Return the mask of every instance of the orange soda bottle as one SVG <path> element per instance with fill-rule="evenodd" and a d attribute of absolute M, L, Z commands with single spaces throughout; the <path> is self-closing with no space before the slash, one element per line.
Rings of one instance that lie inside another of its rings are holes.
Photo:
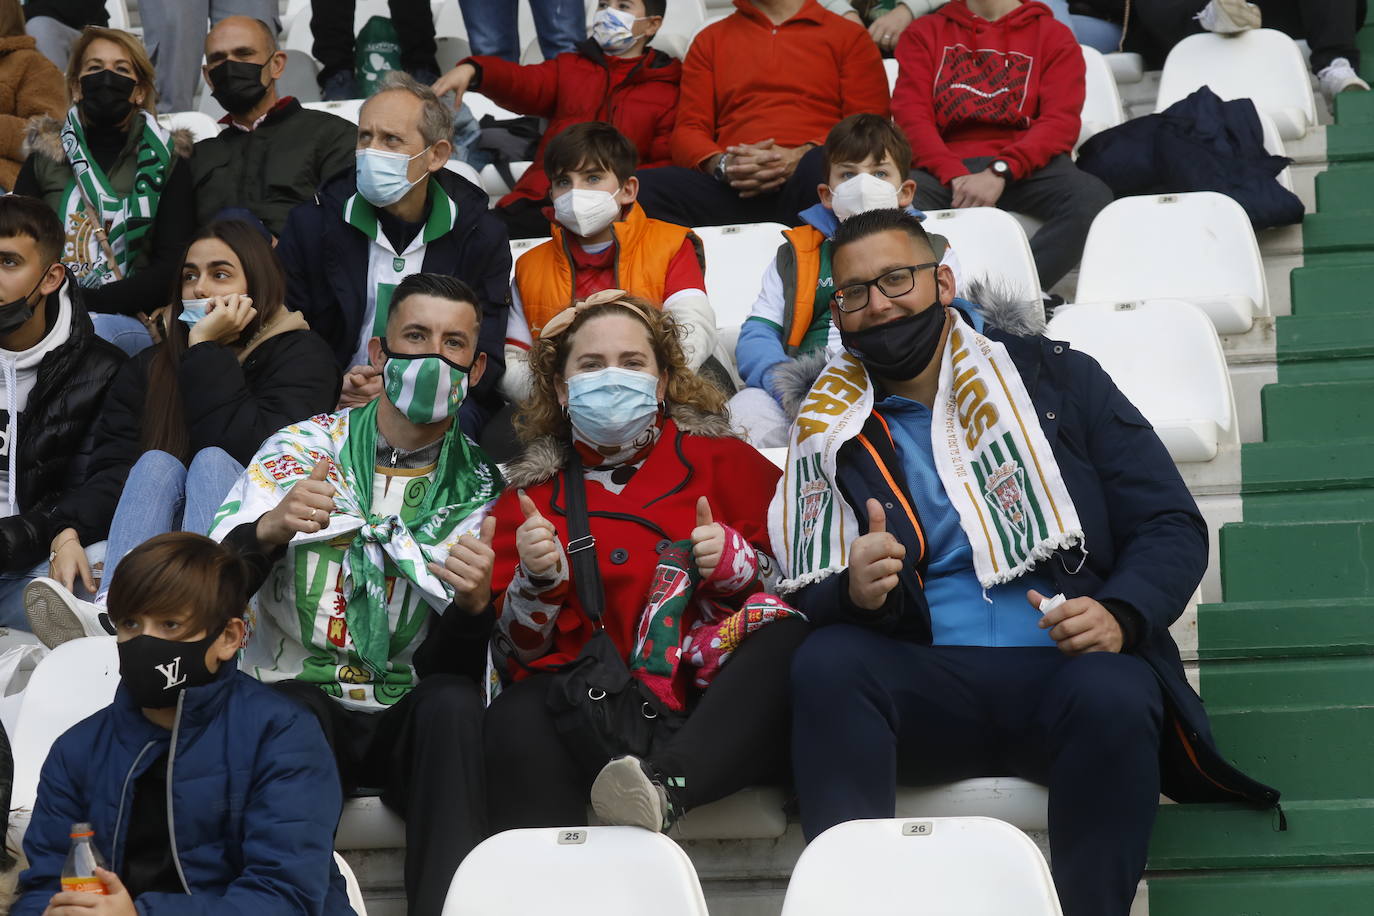
<path fill-rule="evenodd" d="M 104 883 L 95 875 L 95 867 L 104 867 L 105 863 L 93 843 L 94 832 L 90 824 L 83 822 L 72 824 L 71 836 L 72 844 L 64 865 L 61 877 L 61 890 L 104 895 L 108 893 Z"/>

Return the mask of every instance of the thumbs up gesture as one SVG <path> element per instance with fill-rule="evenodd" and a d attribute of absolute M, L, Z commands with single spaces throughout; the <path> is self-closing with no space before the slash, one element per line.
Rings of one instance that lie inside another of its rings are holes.
<path fill-rule="evenodd" d="M 264 544 L 275 546 L 285 545 L 298 533 L 314 534 L 327 527 L 335 506 L 333 499 L 335 487 L 327 481 L 332 464 L 329 458 L 323 458 L 315 464 L 307 478 L 297 481 L 278 505 L 260 518 L 256 527 L 257 539 Z"/>
<path fill-rule="evenodd" d="M 478 536 L 466 532 L 451 546 L 444 564 L 430 563 L 427 568 L 454 588 L 454 605 L 473 615 L 479 614 L 489 605 L 491 594 L 491 580 L 495 556 L 492 546 L 496 524 L 494 516 L 488 514 L 481 522 Z"/>
<path fill-rule="evenodd" d="M 521 564 L 530 576 L 538 578 L 549 578 L 558 572 L 561 567 L 563 553 L 557 538 L 557 532 L 553 524 L 541 514 L 533 501 L 522 489 L 517 493 L 524 518 L 516 533 L 516 545 Z"/>
<path fill-rule="evenodd" d="M 866 610 L 875 611 L 882 607 L 889 592 L 896 587 L 906 551 L 905 547 L 891 534 L 886 531 L 885 513 L 879 500 L 869 498 L 866 503 L 869 527 L 868 532 L 856 539 L 850 551 L 849 564 L 849 597 L 854 604 Z"/>
<path fill-rule="evenodd" d="M 691 534 L 694 560 L 703 579 L 710 577 L 716 568 L 724 551 L 725 543 L 725 530 L 721 524 L 714 522 L 707 496 L 700 496 L 696 508 L 696 525 Z"/>

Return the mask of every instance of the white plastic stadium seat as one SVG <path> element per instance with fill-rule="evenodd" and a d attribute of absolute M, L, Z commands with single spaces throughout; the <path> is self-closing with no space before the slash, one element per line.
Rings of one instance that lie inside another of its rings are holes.
<path fill-rule="evenodd" d="M 1256 113 L 1262 129 L 1262 140 L 1265 150 L 1272 155 L 1287 157 L 1286 148 L 1273 119 L 1257 108 Z M 1294 190 L 1291 166 L 1284 168 L 1275 178 L 1284 187 L 1290 191 Z"/>
<path fill-rule="evenodd" d="M 1081 46 L 1085 67 L 1086 94 L 1081 116 L 1081 128 L 1077 144 L 1081 144 L 1094 135 L 1124 122 L 1125 118 L 1122 102 L 1112 71 L 1104 56 L 1094 48 Z"/>
<path fill-rule="evenodd" d="M 334 857 L 336 864 L 346 883 L 348 900 L 350 905 L 357 916 L 367 916 L 366 907 L 360 886 L 353 871 L 345 859 L 336 850 Z"/>
<path fill-rule="evenodd" d="M 1307 67 L 1296 43 L 1280 31 L 1260 28 L 1234 36 L 1201 33 L 1184 38 L 1168 54 L 1160 80 L 1156 111 L 1162 111 L 1205 84 L 1223 99 L 1252 98 L 1259 109 L 1274 119 L 1284 140 L 1300 139 L 1316 122 L 1316 109 Z"/>
<path fill-rule="evenodd" d="M 1248 331 L 1256 316 L 1270 313 L 1264 269 L 1253 229 L 1244 209 L 1230 197 L 1216 192 L 1187 193 L 1120 198 L 1103 209 L 1094 220 L 1084 248 L 1075 302 L 1082 303 L 1105 303 L 1162 298 L 1188 299 L 1202 309 L 1223 335 Z"/>
<path fill-rule="evenodd" d="M 222 129 L 215 119 L 202 112 L 194 111 L 164 113 L 158 116 L 159 123 L 168 130 L 188 129 L 194 141 L 198 141 L 212 137 L 217 136 Z"/>
<path fill-rule="evenodd" d="M 703 0 L 673 0 L 667 4 L 662 26 L 650 43 L 652 47 L 680 60 L 684 58 L 696 33 L 705 25 L 707 14 Z M 588 12 L 588 24 L 590 25 L 592 13 Z"/>
<path fill-rule="evenodd" d="M 1211 461 L 1223 447 L 1238 447 L 1239 440 L 1233 392 L 1222 347 L 1212 323 L 1196 305 L 1176 298 L 1113 304 L 1084 304 L 1059 307 L 1049 325 L 1045 336 L 1063 341 L 1095 358 L 1126 396 L 1150 422 L 1176 463 Z"/>
<path fill-rule="evenodd" d="M 895 89 L 896 84 L 900 70 L 899 63 L 895 58 L 888 58 L 883 61 L 887 77 L 889 93 L 891 95 Z"/>
<path fill-rule="evenodd" d="M 359 120 L 361 108 L 364 100 L 360 99 L 312 102 L 303 103 L 303 107 L 316 110 L 328 112 L 356 124 Z"/>
<path fill-rule="evenodd" d="M 900 818 L 851 821 L 834 826 L 812 841 L 801 855 L 789 881 L 781 916 L 831 916 L 842 913 L 919 913 L 934 916 L 1062 916 L 1049 868 L 1035 844 L 1021 831 L 999 820 L 984 817 L 932 818 Z"/>
<path fill-rule="evenodd" d="M 748 316 L 760 292 L 762 278 L 784 240 L 782 233 L 786 227 L 776 222 L 697 228 L 693 230 L 703 243 L 706 267 L 705 276 L 707 296 L 715 313 L 718 327 L 728 327 L 741 324 Z"/>
<path fill-rule="evenodd" d="M 130 31 L 130 19 L 127 0 L 106 0 L 105 7 L 109 17 L 108 28 Z"/>
<path fill-rule="evenodd" d="M 288 10 L 289 22 L 284 21 L 284 36 L 280 43 L 281 48 L 302 50 L 307 53 L 312 52 L 314 38 L 310 26 L 311 12 L 308 3 L 304 9 L 292 15 Z M 355 36 L 372 16 L 390 17 L 388 0 L 355 0 L 353 33 Z"/>
<path fill-rule="evenodd" d="M 1127 84 L 1139 83 L 1144 77 L 1144 63 L 1142 55 L 1132 52 L 1115 52 L 1103 55 L 1117 83 L 1122 85 Z"/>
<path fill-rule="evenodd" d="M 1040 282 L 1025 232 L 1014 216 L 1000 209 L 980 207 L 927 211 L 924 226 L 927 231 L 945 236 L 958 255 L 961 275 L 959 281 L 961 295 L 976 280 L 1002 287 L 1022 300 L 1039 302 L 1041 298 Z"/>
<path fill-rule="evenodd" d="M 276 83 L 279 96 L 291 95 L 303 103 L 321 100 L 321 91 L 317 78 L 321 66 L 308 53 L 295 49 L 288 49 L 283 52 L 287 58 L 283 75 Z"/>
<path fill-rule="evenodd" d="M 953 783 L 922 787 L 897 787 L 895 812 L 898 817 L 993 817 L 1028 832 L 1043 832 L 1048 830 L 1048 788 L 1015 777 L 1001 776 L 965 779 Z"/>
<path fill-rule="evenodd" d="M 706 916 L 707 909 L 698 878 L 689 858 L 677 843 L 660 834 L 633 827 L 568 827 L 510 830 L 485 840 L 465 858 L 454 876 L 442 913 L 446 916 L 524 916 L 533 911 L 555 912 L 565 916 Z"/>
<path fill-rule="evenodd" d="M 450 171 L 461 176 L 475 185 L 482 187 L 482 179 L 478 172 L 469 163 L 456 159 L 449 159 L 445 164 L 445 168 Z"/>

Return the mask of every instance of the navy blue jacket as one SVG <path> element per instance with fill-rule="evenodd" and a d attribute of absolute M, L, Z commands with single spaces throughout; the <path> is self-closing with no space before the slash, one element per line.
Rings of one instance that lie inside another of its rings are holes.
<path fill-rule="evenodd" d="M 140 914 L 188 916 L 352 916 L 344 882 L 333 860 L 333 840 L 343 801 L 334 759 L 314 716 L 278 692 L 241 673 L 229 661 L 210 684 L 185 690 L 173 732 L 147 721 L 122 684 L 111 705 L 80 722 L 56 740 L 42 769 L 37 800 L 23 844 L 30 866 L 21 876 L 12 916 L 39 916 L 58 891 L 73 822 L 91 822 L 97 847 L 115 874 L 122 874 L 134 782 L 162 754 L 169 753 L 169 817 L 174 833 L 173 855 L 190 895 L 146 893 L 135 901 Z"/>
<path fill-rule="evenodd" d="M 1177 801 L 1243 800 L 1271 806 L 1280 794 L 1242 775 L 1217 753 L 1202 702 L 1187 682 L 1179 653 L 1168 628 L 1180 616 L 1206 570 L 1208 538 L 1206 525 L 1169 455 L 1149 423 L 1090 356 L 1042 336 L 1015 336 L 988 326 L 984 334 L 1004 345 L 1019 371 L 1073 501 L 1085 535 L 1085 548 L 1060 551 L 1048 565 L 1057 589 L 1068 597 L 1090 596 L 1107 606 L 1122 623 L 1128 650 L 1150 663 L 1161 683 L 1167 710 L 1161 758 L 1164 793 Z M 845 444 L 839 454 L 836 483 L 865 532 L 867 528 L 866 498 L 875 497 L 887 507 L 887 530 L 903 542 L 910 559 L 882 608 L 870 613 L 849 600 L 847 570 L 806 587 L 791 597 L 816 625 L 843 622 L 873 628 L 901 639 L 928 644 L 932 641 L 929 609 L 920 583 L 925 573 L 922 536 L 900 507 L 915 505 L 905 487 L 901 462 L 882 422 L 871 415 L 862 432 L 874 451 L 863 448 L 857 438 Z M 887 481 L 898 481 L 900 500 Z"/>
<path fill-rule="evenodd" d="M 340 369 L 346 371 L 357 348 L 366 311 L 370 238 L 343 219 L 345 202 L 356 192 L 356 171 L 351 168 L 325 183 L 314 198 L 292 209 L 276 248 L 288 280 L 287 305 L 305 316 L 311 328 L 330 344 Z M 427 245 L 422 267 L 424 272 L 453 275 L 471 286 L 481 301 L 482 320 L 477 349 L 486 354 L 486 367 L 481 381 L 471 389 L 459 415 L 463 431 L 475 438 L 489 416 L 502 406 L 498 385 L 504 372 L 504 346 L 512 265 L 508 234 L 503 223 L 489 212 L 487 193 L 455 173 L 442 169 L 433 176 L 458 209 L 454 231 Z"/>

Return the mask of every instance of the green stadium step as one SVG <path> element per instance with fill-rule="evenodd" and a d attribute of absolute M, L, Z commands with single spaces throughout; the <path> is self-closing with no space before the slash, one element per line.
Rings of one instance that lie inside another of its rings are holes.
<path fill-rule="evenodd" d="M 1286 797 L 1308 799 L 1358 797 L 1370 791 L 1368 763 L 1374 753 L 1374 709 L 1366 707 L 1325 707 L 1319 706 L 1264 713 L 1229 713 L 1212 709 L 1209 713 L 1215 736 L 1222 753 L 1240 769 L 1264 783 L 1278 787 Z"/>
<path fill-rule="evenodd" d="M 1374 251 L 1374 212 L 1367 208 L 1372 196 L 1367 190 L 1356 200 L 1366 205 L 1360 208 L 1335 212 L 1319 212 L 1307 215 L 1303 222 L 1304 254 L 1313 254 Z M 1374 134 L 1374 124 L 1369 128 Z"/>
<path fill-rule="evenodd" d="M 1290 276 L 1291 299 L 1293 314 L 1305 317 L 1374 313 L 1374 264 L 1364 263 L 1369 259 L 1361 258 L 1362 263 L 1343 266 L 1306 266 L 1293 270 Z"/>
<path fill-rule="evenodd" d="M 1151 874 L 1148 878 L 1150 913 L 1177 916 L 1368 916 L 1374 895 L 1374 868 L 1285 868 L 1221 873 Z"/>
<path fill-rule="evenodd" d="M 1340 94 L 1337 98 L 1335 114 L 1337 123 L 1343 126 L 1374 123 L 1374 94 L 1353 91 Z M 1364 40 L 1374 46 L 1374 35 Z"/>
<path fill-rule="evenodd" d="M 1248 522 L 1223 526 L 1220 547 L 1223 594 L 1226 601 L 1273 601 L 1327 598 L 1366 597 L 1374 593 L 1374 521 L 1276 524 Z"/>
<path fill-rule="evenodd" d="M 1276 318 L 1276 356 L 1279 366 L 1279 382 L 1335 381 L 1374 378 L 1374 322 L 1363 315 L 1324 315 L 1308 317 L 1295 315 Z"/>
<path fill-rule="evenodd" d="M 1318 657 L 1374 654 L 1374 597 L 1359 598 L 1234 602 L 1200 605 L 1198 611 L 1199 658 L 1205 663 L 1213 660 L 1285 657 Z M 1211 674 L 1218 666 L 1205 665 L 1209 700 L 1212 692 Z"/>
<path fill-rule="evenodd" d="M 1277 868 L 1306 866 L 1343 867 L 1374 865 L 1374 802 L 1364 798 L 1316 800 L 1283 800 L 1282 807 L 1289 829 L 1280 832 L 1278 812 L 1237 804 L 1194 804 L 1161 806 L 1154 830 L 1149 861 L 1151 872 L 1193 869 Z M 1248 911 L 1228 906 L 1212 912 L 1230 916 Z M 1313 916 L 1328 916 L 1323 911 L 1303 910 Z"/>
<path fill-rule="evenodd" d="M 1264 387 L 1261 395 L 1265 443 L 1330 439 L 1344 439 L 1364 431 L 1374 438 L 1374 379 L 1363 381 L 1296 384 L 1272 384 Z"/>
<path fill-rule="evenodd" d="M 1341 122 L 1330 126 L 1326 129 L 1326 159 L 1332 163 L 1349 163 L 1374 160 L 1374 122 Z"/>
<path fill-rule="evenodd" d="M 1249 522 L 1329 521 L 1358 521 L 1374 518 L 1374 486 L 1361 488 L 1318 490 L 1297 489 L 1292 491 L 1248 494 L 1244 498 L 1244 517 Z"/>
<path fill-rule="evenodd" d="M 1345 211 L 1367 209 L 1374 198 L 1374 162 L 1338 166 L 1316 175 L 1316 192 L 1317 208 L 1320 213 L 1340 213 Z"/>
<path fill-rule="evenodd" d="M 1243 477 L 1242 492 L 1247 497 L 1258 494 L 1304 491 L 1348 490 L 1374 487 L 1374 427 L 1366 427 L 1369 438 L 1337 440 L 1303 439 L 1275 442 L 1245 443 L 1242 447 Z M 1308 515 L 1300 505 L 1293 505 L 1298 512 L 1287 521 L 1330 521 L 1320 513 Z M 1246 519 L 1251 521 L 1247 504 Z M 1353 388 L 1359 383 L 1347 383 Z M 1266 424 L 1271 422 L 1266 414 Z M 1345 387 L 1336 383 L 1335 388 Z"/>

